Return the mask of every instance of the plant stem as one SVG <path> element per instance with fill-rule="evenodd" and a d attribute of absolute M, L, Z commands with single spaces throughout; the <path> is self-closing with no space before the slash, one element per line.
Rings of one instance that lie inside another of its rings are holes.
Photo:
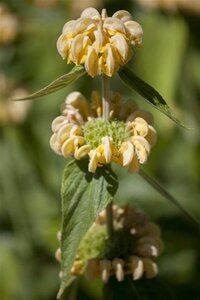
<path fill-rule="evenodd" d="M 103 118 L 106 122 L 107 121 L 109 120 L 110 106 L 110 92 L 109 77 L 105 76 L 107 75 L 102 75 L 102 104 L 103 114 Z"/>
<path fill-rule="evenodd" d="M 109 77 L 105 75 L 102 75 L 102 107 L 103 113 L 102 111 L 102 116 L 105 121 L 109 121 L 110 105 L 110 92 Z M 107 228 L 109 239 L 112 239 L 113 233 L 113 214 L 112 207 L 112 203 L 113 202 L 109 203 L 106 209 L 106 216 Z"/>

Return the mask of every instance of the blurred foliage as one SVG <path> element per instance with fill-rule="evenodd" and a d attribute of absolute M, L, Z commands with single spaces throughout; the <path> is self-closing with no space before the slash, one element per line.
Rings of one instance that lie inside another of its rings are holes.
<path fill-rule="evenodd" d="M 62 173 L 66 161 L 52 152 L 48 146 L 51 133 L 51 122 L 58 114 L 60 105 L 71 90 L 79 90 L 89 98 L 92 88 L 99 88 L 99 79 L 92 80 L 87 76 L 66 89 L 33 102 L 25 120 L 16 124 L 12 122 L 0 127 L 0 300 L 46 300 L 54 299 L 59 285 L 59 266 L 54 259 L 54 252 L 57 247 L 56 234 L 60 226 L 60 185 Z M 189 131 L 179 128 L 171 121 L 144 103 L 120 82 L 117 75 L 112 80 L 113 89 L 123 92 L 126 97 L 134 97 L 141 107 L 149 110 L 153 113 L 159 136 L 157 144 L 153 150 L 145 169 L 162 183 L 171 193 L 177 197 L 185 208 L 200 219 L 199 197 L 200 191 L 200 133 L 200 42 L 199 38 L 200 16 L 192 16 L 186 12 L 170 14 L 164 11 L 149 11 L 141 8 L 132 1 L 108 0 L 104 1 L 84 1 L 85 5 L 101 7 L 106 4 L 110 13 L 118 9 L 128 9 L 142 25 L 144 29 L 144 40 L 143 47 L 137 50 L 132 62 L 132 68 L 141 77 L 154 86 L 164 97 L 186 124 L 195 130 Z M 6 74 L 9 79 L 14 80 L 17 86 L 23 87 L 32 92 L 44 86 L 56 78 L 68 72 L 71 67 L 66 65 L 58 55 L 55 45 L 63 24 L 75 15 L 74 1 L 61 0 L 48 8 L 48 1 L 43 1 L 43 5 L 38 5 L 39 1 L 24 1 L 6 0 L 0 2 L 6 4 L 10 11 L 17 16 L 19 23 L 18 35 L 14 41 L 0 46 L 0 73 Z M 126 171 L 116 170 L 120 179 L 120 188 L 115 201 L 121 203 L 130 202 L 141 207 L 155 221 L 161 225 L 166 246 L 165 251 L 159 261 L 161 279 L 172 288 L 178 300 L 200 300 L 200 244 L 199 233 L 193 226 L 175 207 L 160 196 L 137 175 L 128 176 Z M 99 300 L 101 295 L 99 282 L 89 283 L 82 279 L 64 294 L 63 299 Z M 80 0 L 80 8 L 84 4 Z"/>

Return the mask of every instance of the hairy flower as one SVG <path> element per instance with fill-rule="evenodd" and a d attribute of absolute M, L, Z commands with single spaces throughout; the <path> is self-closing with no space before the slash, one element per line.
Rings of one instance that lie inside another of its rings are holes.
<path fill-rule="evenodd" d="M 141 27 L 137 22 L 133 21 L 129 12 L 124 10 L 115 12 L 112 17 L 108 17 L 105 8 L 100 16 L 99 12 L 94 8 L 87 8 L 82 13 L 80 17 L 76 20 L 71 20 L 64 25 L 62 33 L 57 42 L 57 47 L 58 51 L 64 60 L 65 59 L 68 63 L 74 62 L 77 65 L 84 64 L 87 73 L 93 77 L 97 75 L 104 74 L 111 77 L 118 71 L 120 67 L 128 62 L 132 56 L 132 46 L 140 46 L 142 42 L 142 38 L 143 32 Z"/>
<path fill-rule="evenodd" d="M 137 105 L 133 101 L 124 103 L 118 93 L 111 95 L 111 117 L 109 121 L 104 121 L 101 117 L 102 108 L 101 110 L 100 95 L 96 92 L 92 92 L 92 102 L 90 107 L 84 96 L 78 92 L 72 92 L 66 99 L 65 103 L 62 107 L 62 115 L 57 117 L 52 124 L 52 128 L 53 134 L 50 140 L 50 147 L 57 153 L 65 157 L 72 156 L 76 159 L 80 159 L 88 155 L 89 157 L 89 163 L 88 167 L 89 171 L 94 173 L 98 167 L 114 162 L 119 165 L 128 168 L 130 172 L 137 172 L 141 164 L 146 162 L 152 146 L 156 143 L 156 132 L 153 126 L 153 119 L 151 114 L 137 109 Z"/>
<path fill-rule="evenodd" d="M 161 234 L 160 228 L 154 223 L 149 221 L 147 217 L 142 213 L 129 206 L 121 207 L 114 205 L 113 208 L 114 234 L 112 242 L 108 240 L 106 229 L 106 212 L 102 211 L 83 239 L 78 249 L 75 261 L 71 270 L 71 273 L 75 275 L 80 275 L 85 274 L 86 278 L 90 280 L 97 278 L 101 278 L 103 282 L 107 282 L 110 276 L 115 275 L 118 281 L 123 281 L 126 274 L 127 275 L 131 275 L 133 280 L 137 280 L 144 276 L 147 278 L 152 278 L 156 276 L 158 272 L 158 268 L 155 259 L 163 252 L 163 243 L 160 236 Z M 58 261 L 61 261 L 61 252 L 60 247 L 56 252 L 55 256 Z"/>

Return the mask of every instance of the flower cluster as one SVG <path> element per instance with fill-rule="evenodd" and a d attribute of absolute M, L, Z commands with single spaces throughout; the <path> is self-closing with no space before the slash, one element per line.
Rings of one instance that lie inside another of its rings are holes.
<path fill-rule="evenodd" d="M 117 72 L 121 66 L 127 63 L 132 56 L 132 46 L 140 46 L 142 42 L 142 38 L 143 32 L 141 27 L 137 22 L 133 21 L 130 13 L 124 10 L 117 11 L 112 17 L 108 17 L 104 8 L 101 15 L 95 8 L 87 8 L 82 13 L 79 19 L 69 21 L 64 25 L 62 33 L 57 42 L 57 49 L 63 59 L 67 60 L 67 63 L 84 64 L 87 73 L 93 77 L 97 75 L 104 74 L 111 76 Z"/>
<path fill-rule="evenodd" d="M 6 44 L 14 41 L 18 32 L 19 26 L 18 20 L 16 16 L 10 13 L 6 6 L 4 4 L 0 4 L 0 44 Z"/>
<path fill-rule="evenodd" d="M 113 208 L 114 230 L 114 237 L 112 242 L 108 242 L 105 223 L 106 223 L 106 212 L 104 211 L 101 213 L 82 241 L 77 252 L 76 259 L 70 272 L 75 275 L 80 275 L 85 274 L 86 278 L 90 280 L 97 278 L 101 278 L 103 282 L 107 282 L 111 275 L 115 275 L 118 281 L 123 281 L 125 275 L 131 275 L 134 280 L 139 280 L 144 274 L 146 278 L 152 278 L 156 276 L 158 272 L 158 268 L 155 259 L 163 252 L 163 243 L 160 237 L 161 232 L 159 227 L 154 223 L 150 222 L 144 214 L 128 206 L 122 208 L 114 205 Z M 58 261 L 62 260 L 60 247 L 55 254 Z"/>
<path fill-rule="evenodd" d="M 72 156 L 78 160 L 89 155 L 89 163 L 88 167 L 89 171 L 94 173 L 98 167 L 114 162 L 121 166 L 128 167 L 130 172 L 138 172 L 140 164 L 145 163 L 152 147 L 156 141 L 156 132 L 153 126 L 153 119 L 150 113 L 138 109 L 136 104 L 133 101 L 123 102 L 119 93 L 115 93 L 110 96 L 111 108 L 109 121 L 104 121 L 101 117 L 102 113 L 101 100 L 100 95 L 95 90 L 92 94 L 91 106 L 89 106 L 87 101 L 81 93 L 77 92 L 70 93 L 65 102 L 62 108 L 62 114 L 53 121 L 52 126 L 53 135 L 50 140 L 50 146 L 56 153 L 65 157 Z"/>

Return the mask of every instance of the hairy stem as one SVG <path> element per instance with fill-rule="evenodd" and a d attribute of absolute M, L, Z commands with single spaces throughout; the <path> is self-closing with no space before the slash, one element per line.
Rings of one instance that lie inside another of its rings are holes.
<path fill-rule="evenodd" d="M 110 105 L 110 92 L 109 77 L 105 76 L 107 75 L 102 75 L 102 107 L 103 113 L 102 111 L 102 116 L 105 121 L 109 121 Z M 112 206 L 112 202 L 107 206 L 106 211 L 107 229 L 109 238 L 111 239 L 113 235 L 113 215 Z"/>
<path fill-rule="evenodd" d="M 102 104 L 103 114 L 103 118 L 106 122 L 107 121 L 109 120 L 110 106 L 110 90 L 109 81 L 109 77 L 105 76 L 107 75 L 102 75 Z"/>

